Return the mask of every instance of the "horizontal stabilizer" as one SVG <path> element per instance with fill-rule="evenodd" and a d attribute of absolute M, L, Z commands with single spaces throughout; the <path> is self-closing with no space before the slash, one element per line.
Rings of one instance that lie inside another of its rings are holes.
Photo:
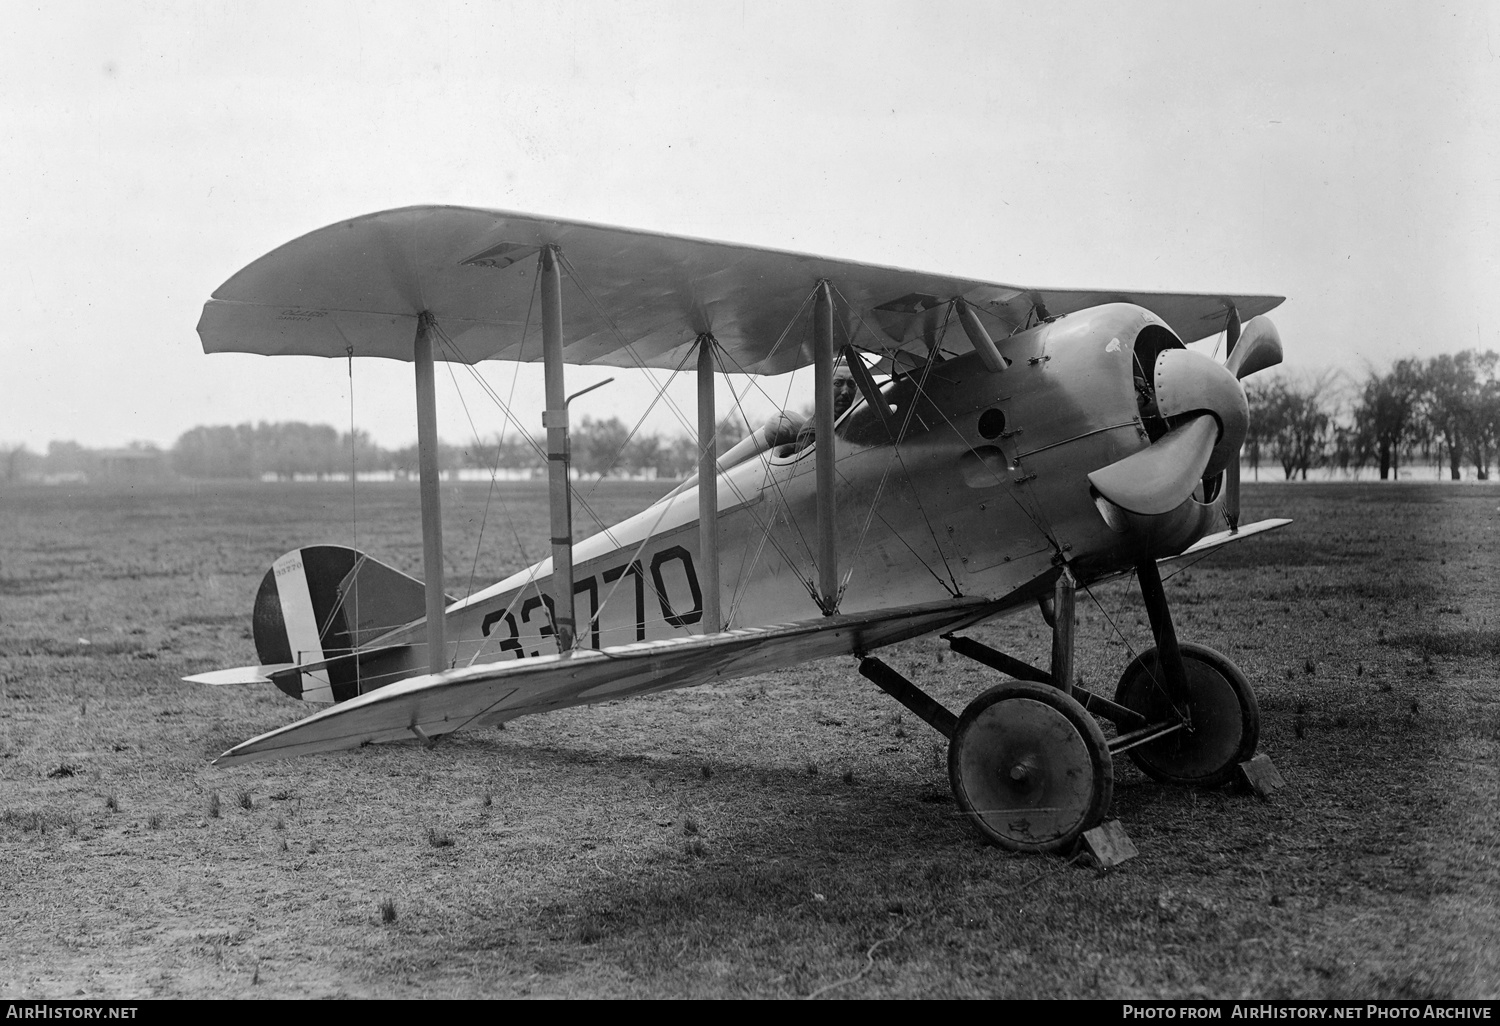
<path fill-rule="evenodd" d="M 265 684 L 272 683 L 272 674 L 293 669 L 296 664 L 290 663 L 266 664 L 229 668 L 188 676 L 182 678 L 185 682 L 218 686 L 223 685 L 248 684 Z"/>
<path fill-rule="evenodd" d="M 222 765 L 359 747 L 374 742 L 433 738 L 472 724 L 502 722 L 522 715 L 746 676 L 816 659 L 868 651 L 935 631 L 960 629 L 999 613 L 1002 602 L 960 598 L 949 601 L 697 636 L 476 665 L 403 680 L 352 699 L 241 744 L 215 761 Z"/>

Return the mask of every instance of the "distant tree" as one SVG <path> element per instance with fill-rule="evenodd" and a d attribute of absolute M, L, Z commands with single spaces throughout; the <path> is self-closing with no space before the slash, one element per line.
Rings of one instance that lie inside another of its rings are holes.
<path fill-rule="evenodd" d="M 1474 377 L 1466 354 L 1443 354 L 1430 360 L 1424 368 L 1422 414 L 1436 442 L 1446 454 L 1452 481 L 1460 480 L 1466 430 L 1466 410 L 1474 384 Z"/>
<path fill-rule="evenodd" d="M 613 417 L 603 421 L 585 417 L 582 422 L 572 433 L 571 440 L 572 452 L 572 465 L 582 473 L 602 476 L 618 469 L 619 463 L 630 436 L 630 431 L 620 419 Z"/>
<path fill-rule="evenodd" d="M 1253 384 L 1246 390 L 1252 405 L 1252 423 L 1256 425 L 1259 441 L 1272 451 L 1289 480 L 1299 473 L 1306 480 L 1309 469 L 1323 460 L 1328 443 L 1332 421 L 1329 398 L 1333 377 L 1326 373 L 1315 378 L 1299 380 L 1281 374 Z"/>
<path fill-rule="evenodd" d="M 1489 480 L 1490 470 L 1500 439 L 1500 385 L 1496 375 L 1500 356 L 1493 352 L 1480 352 L 1471 350 L 1456 355 L 1460 365 L 1471 373 L 1471 383 L 1462 398 L 1459 413 L 1466 451 L 1480 481 Z"/>
<path fill-rule="evenodd" d="M 300 474 L 323 476 L 348 473 L 351 468 L 351 453 L 359 459 L 358 470 L 381 469 L 389 464 L 388 455 L 371 441 L 367 433 L 341 434 L 331 426 L 293 422 L 273 423 L 195 427 L 179 437 L 171 450 L 171 464 L 180 475 L 198 478 L 255 478 L 269 473 L 285 479 Z"/>
<path fill-rule="evenodd" d="M 1397 362 L 1389 373 L 1382 375 L 1371 372 L 1365 382 L 1354 412 L 1356 450 L 1366 452 L 1373 449 L 1378 462 L 1380 479 L 1385 480 L 1398 473 L 1399 457 L 1402 446 L 1414 442 L 1416 435 L 1416 421 L 1423 395 L 1424 382 L 1422 369 L 1418 361 L 1408 359 Z"/>
<path fill-rule="evenodd" d="M 388 454 L 372 440 L 367 432 L 357 429 L 351 433 L 343 433 L 339 438 L 339 451 L 338 461 L 340 471 L 353 469 L 356 473 L 387 468 Z"/>
<path fill-rule="evenodd" d="M 22 480 L 28 464 L 37 458 L 27 448 L 24 443 L 0 443 L 0 478 L 9 483 L 15 483 Z"/>
<path fill-rule="evenodd" d="M 386 456 L 387 468 L 405 476 L 416 477 L 420 476 L 420 456 L 418 443 L 400 449 L 389 451 Z M 437 447 L 437 460 L 439 473 L 451 472 L 466 465 L 466 448 L 439 441 Z"/>
<path fill-rule="evenodd" d="M 663 477 L 662 466 L 666 453 L 660 436 L 655 434 L 638 434 L 627 446 L 621 464 L 632 473 L 639 473 L 649 470 Z"/>

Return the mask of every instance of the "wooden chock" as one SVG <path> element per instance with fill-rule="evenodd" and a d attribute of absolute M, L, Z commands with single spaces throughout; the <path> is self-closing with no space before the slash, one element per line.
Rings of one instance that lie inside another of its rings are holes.
<path fill-rule="evenodd" d="M 1239 764 L 1239 779 L 1262 799 L 1267 800 L 1274 791 L 1285 786 L 1285 781 L 1269 756 L 1263 753 L 1258 753 L 1249 760 Z"/>
<path fill-rule="evenodd" d="M 1094 828 L 1083 833 L 1082 838 L 1085 850 L 1094 858 L 1100 869 L 1110 869 L 1136 856 L 1138 852 L 1119 820 L 1109 820 Z"/>

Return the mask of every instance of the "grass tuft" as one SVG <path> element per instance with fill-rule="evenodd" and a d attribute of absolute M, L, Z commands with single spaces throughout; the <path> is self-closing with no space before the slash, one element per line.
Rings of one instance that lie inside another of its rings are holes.
<path fill-rule="evenodd" d="M 807 775 L 812 776 L 818 775 L 819 770 L 817 765 L 814 760 L 809 759 L 806 763 L 805 770 Z"/>
<path fill-rule="evenodd" d="M 111 812 L 118 812 L 120 807 L 117 797 L 113 792 L 106 797 L 105 804 L 105 808 Z"/>
<path fill-rule="evenodd" d="M 711 779 L 713 772 L 712 766 L 706 763 L 701 766 L 701 774 L 704 779 Z"/>
<path fill-rule="evenodd" d="M 236 802 L 240 808 L 247 811 L 253 809 L 253 800 L 251 794 L 246 790 L 240 790 L 237 795 Z"/>
<path fill-rule="evenodd" d="M 210 796 L 207 808 L 207 812 L 210 818 L 219 818 L 221 814 L 221 803 L 220 798 L 217 792 L 213 792 Z"/>
<path fill-rule="evenodd" d="M 80 772 L 80 768 L 75 765 L 66 763 L 61 763 L 47 774 L 49 778 L 58 779 L 71 777 L 76 775 Z"/>
<path fill-rule="evenodd" d="M 154 830 L 160 829 L 163 824 L 163 815 L 159 812 L 152 812 L 147 820 L 147 825 L 149 829 Z"/>
<path fill-rule="evenodd" d="M 393 900 L 389 898 L 384 898 L 379 906 L 380 918 L 382 924 L 389 924 L 394 923 L 397 919 L 397 912 L 395 904 Z"/>
<path fill-rule="evenodd" d="M 443 848 L 455 846 L 455 841 L 446 831 L 442 831 L 434 827 L 429 827 L 427 833 L 427 840 L 430 846 L 436 848 Z"/>

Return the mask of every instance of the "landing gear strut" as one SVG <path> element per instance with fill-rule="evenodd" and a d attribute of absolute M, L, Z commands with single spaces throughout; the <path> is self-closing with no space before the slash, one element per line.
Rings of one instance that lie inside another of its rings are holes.
<path fill-rule="evenodd" d="M 1125 668 L 1114 699 L 1152 723 L 1178 721 L 1183 729 L 1130 749 L 1131 760 L 1149 776 L 1167 783 L 1213 787 L 1230 781 L 1239 764 L 1254 756 L 1259 734 L 1259 712 L 1252 690 L 1241 672 L 1228 658 L 1206 647 L 1178 643 L 1156 561 L 1144 556 L 1137 563 L 1137 574 L 1157 645 L 1138 656 Z"/>

